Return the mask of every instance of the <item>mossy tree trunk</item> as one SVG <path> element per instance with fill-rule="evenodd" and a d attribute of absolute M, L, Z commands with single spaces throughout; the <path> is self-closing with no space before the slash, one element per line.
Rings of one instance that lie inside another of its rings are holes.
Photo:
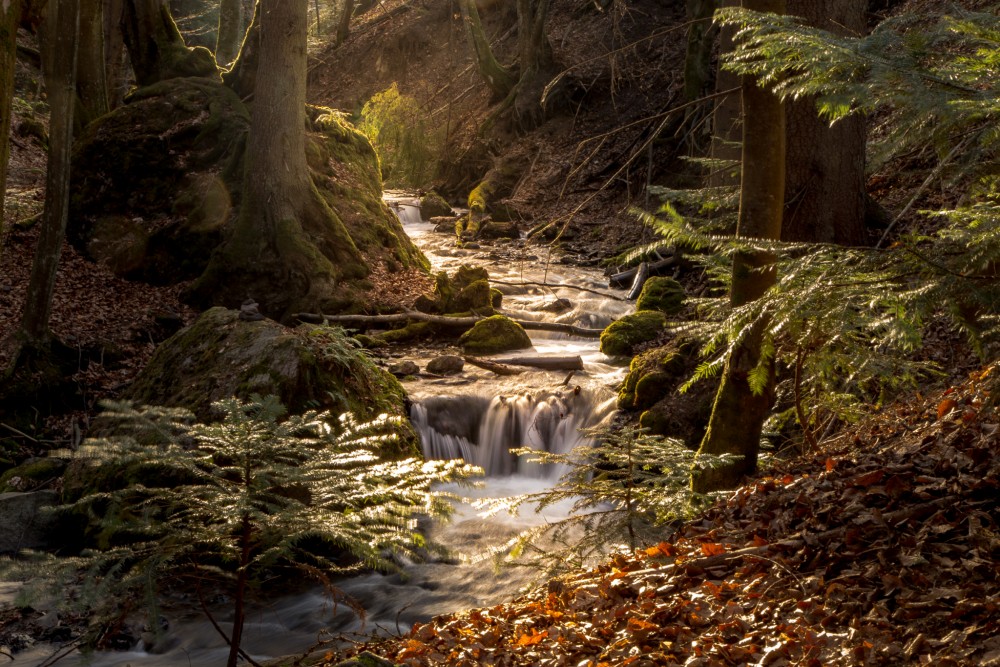
<path fill-rule="evenodd" d="M 80 24 L 80 5 L 77 0 L 49 0 L 46 17 L 52 46 L 43 53 L 43 67 L 49 87 L 50 119 L 50 146 L 46 185 L 46 194 L 39 238 L 21 320 L 20 333 L 21 344 L 30 349 L 45 349 L 49 340 L 49 317 L 59 261 L 67 224 L 69 203 L 70 167 L 72 149 L 74 108 L 76 99 L 75 90 Z"/>
<path fill-rule="evenodd" d="M 21 13 L 21 0 L 0 0 L 0 253 L 2 253 L 2 244 L 4 221 L 4 197 L 6 189 L 7 171 L 9 161 L 12 99 L 14 91 L 14 77 L 16 61 L 16 35 Z"/>
<path fill-rule="evenodd" d="M 243 24 L 243 5 L 242 0 L 220 0 L 217 38 L 215 54 L 216 60 L 220 66 L 227 66 L 234 61 L 239 52 L 244 35 Z"/>
<path fill-rule="evenodd" d="M 122 24 L 123 35 L 137 83 L 141 86 L 147 86 L 165 79 L 183 76 L 219 76 L 214 57 L 207 49 L 198 47 L 189 49 L 172 18 L 166 0 L 125 0 Z"/>
<path fill-rule="evenodd" d="M 692 472 L 692 488 L 699 493 L 735 487 L 742 475 L 755 471 L 762 427 L 773 403 L 775 373 L 772 360 L 762 359 L 761 347 L 766 322 L 758 321 L 735 347 L 725 365 L 706 434 L 698 454 L 732 454 L 738 457 L 734 463 L 713 467 L 696 464 Z M 742 88 L 744 118 L 743 131 L 743 164 L 737 237 L 780 239 L 785 189 L 785 118 L 783 105 L 773 93 L 758 86 L 752 77 L 744 77 Z M 734 257 L 731 299 L 734 308 L 758 299 L 776 280 L 772 256 L 767 253 L 747 252 Z M 786 0 L 754 0 L 743 3 L 745 7 L 762 12 L 784 13 Z M 750 372 L 762 366 L 767 378 L 761 391 L 753 391 L 750 382 Z"/>
<path fill-rule="evenodd" d="M 305 128 L 307 0 L 262 0 L 259 4 L 260 53 L 247 153 L 241 210 L 230 237 L 213 255 L 208 267 L 193 289 L 192 296 L 198 301 L 234 307 L 247 298 L 255 299 L 264 313 L 279 320 L 298 311 L 323 310 L 336 294 L 340 280 L 366 276 L 367 269 L 350 235 L 315 188 L 307 165 Z"/>
<path fill-rule="evenodd" d="M 518 44 L 520 75 L 516 90 L 515 112 L 519 123 L 524 129 L 530 129 L 538 125 L 542 119 L 542 100 L 545 89 L 552 77 L 553 55 L 545 28 L 551 0 L 517 0 L 518 30 Z"/>
<path fill-rule="evenodd" d="M 238 56 L 230 69 L 223 76 L 224 82 L 238 94 L 244 101 L 252 98 L 255 90 L 260 48 L 260 0 L 255 4 L 254 13 L 250 25 L 242 42 Z"/>
<path fill-rule="evenodd" d="M 459 0 L 460 9 L 466 29 L 466 34 L 472 51 L 474 55 L 479 73 L 493 94 L 494 100 L 501 100 L 507 98 L 512 92 L 518 80 L 516 75 L 498 62 L 493 53 L 482 25 L 475 0 Z"/>

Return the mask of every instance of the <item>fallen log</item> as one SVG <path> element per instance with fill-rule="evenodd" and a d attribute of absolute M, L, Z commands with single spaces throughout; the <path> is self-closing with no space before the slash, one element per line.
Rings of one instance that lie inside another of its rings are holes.
<path fill-rule="evenodd" d="M 628 269 L 628 270 L 614 274 L 609 277 L 609 285 L 614 288 L 628 288 L 634 284 L 636 276 L 642 265 Z M 671 256 L 666 258 L 652 262 L 646 263 L 649 275 L 658 275 L 658 272 L 677 263 L 678 260 L 676 256 Z"/>
<path fill-rule="evenodd" d="M 581 356 L 536 356 L 514 357 L 494 360 L 495 363 L 506 365 L 525 366 L 537 368 L 544 370 L 561 371 L 576 371 L 583 370 L 583 362 Z"/>
<path fill-rule="evenodd" d="M 490 371 L 498 375 L 505 376 L 519 375 L 525 371 L 522 369 L 511 368 L 510 366 L 492 361 L 469 356 L 463 356 L 464 360 L 471 365 Z"/>
<path fill-rule="evenodd" d="M 646 262 L 642 262 L 639 266 L 630 290 L 626 296 L 627 300 L 634 300 L 638 298 L 647 279 L 649 278 L 650 274 L 649 264 Z"/>
<path fill-rule="evenodd" d="M 379 324 L 391 324 L 414 320 L 449 326 L 470 328 L 485 317 L 453 317 L 431 314 L 415 311 L 410 311 L 403 313 L 380 315 L 326 315 L 311 313 L 299 313 L 294 315 L 295 319 L 304 322 L 321 324 L 325 322 L 334 323 Z M 549 322 L 539 322 L 528 320 L 513 320 L 527 330 L 549 331 L 584 337 L 599 338 L 603 330 L 578 327 L 573 325 Z"/>
<path fill-rule="evenodd" d="M 500 285 L 516 287 L 531 286 L 545 287 L 553 290 L 557 289 L 567 289 L 585 292 L 601 296 L 610 299 L 621 301 L 627 300 L 620 296 L 580 286 L 570 285 L 562 285 L 528 281 L 514 282 L 493 279 L 491 278 L 489 283 Z"/>

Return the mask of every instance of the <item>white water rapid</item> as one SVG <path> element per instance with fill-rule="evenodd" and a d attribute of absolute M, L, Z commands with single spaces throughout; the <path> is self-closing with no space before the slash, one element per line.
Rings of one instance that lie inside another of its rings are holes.
<path fill-rule="evenodd" d="M 626 370 L 601 353 L 596 339 L 574 339 L 562 334 L 530 331 L 533 348 L 520 354 L 548 356 L 580 355 L 585 367 L 568 378 L 566 372 L 529 371 L 509 379 L 469 366 L 456 378 L 423 377 L 403 382 L 412 400 L 411 418 L 421 437 L 426 458 L 462 458 L 485 469 L 488 477 L 479 488 L 453 487 L 446 489 L 462 496 L 503 497 L 547 488 L 563 471 L 523 462 L 509 453 L 509 448 L 522 446 L 563 453 L 588 442 L 581 430 L 603 424 L 614 414 L 614 387 Z M 531 573 L 518 570 L 494 571 L 492 562 L 433 562 L 407 565 L 403 574 L 385 575 L 374 573 L 337 582 L 339 588 L 362 603 L 368 614 L 363 624 L 345 605 L 333 606 L 320 590 L 309 590 L 262 605 L 249 615 L 244 646 L 257 661 L 306 651 L 321 638 L 342 633 L 369 632 L 397 633 L 434 615 L 497 603 L 530 581 Z M 421 218 L 417 199 L 403 194 L 388 194 L 386 200 L 403 222 L 404 228 L 431 261 L 435 270 L 452 272 L 463 263 L 484 266 L 504 296 L 503 312 L 518 319 L 552 321 L 600 329 L 632 308 L 609 288 L 600 271 L 548 261 L 548 249 L 529 246 L 521 240 L 482 249 L 455 249 L 454 234 L 438 233 Z M 195 601 L 177 601 L 177 611 L 164 610 L 168 626 L 153 648 L 140 643 L 126 651 L 67 656 L 57 661 L 60 667 L 92 666 L 97 667 L 215 667 L 224 663 L 227 650 L 215 630 L 202 618 Z M 500 515 L 485 519 L 468 504 L 458 503 L 452 522 L 430 527 L 431 538 L 458 554 L 476 555 L 504 543 L 524 529 L 565 516 L 568 506 L 549 507 L 540 515 L 524 509 L 520 516 Z M 11 666 L 40 665 L 59 649 L 46 643 L 16 654 Z M 441 350 L 407 350 L 405 357 L 423 363 Z M 215 617 L 225 619 L 225 601 L 220 601 Z M 0 598 L 10 599 L 13 591 L 0 589 Z"/>

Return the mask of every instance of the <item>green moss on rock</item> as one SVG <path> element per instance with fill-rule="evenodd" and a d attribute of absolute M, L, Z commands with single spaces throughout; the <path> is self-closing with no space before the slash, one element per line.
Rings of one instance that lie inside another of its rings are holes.
<path fill-rule="evenodd" d="M 655 276 L 646 280 L 636 304 L 636 311 L 650 310 L 658 311 L 670 316 L 676 315 L 682 310 L 686 296 L 683 286 L 673 278 Z"/>
<path fill-rule="evenodd" d="M 434 217 L 449 216 L 453 216 L 453 208 L 440 195 L 432 191 L 423 195 L 420 199 L 420 203 L 421 215 L 424 220 L 429 220 Z"/>
<path fill-rule="evenodd" d="M 621 409 L 646 409 L 662 398 L 666 392 L 673 390 L 682 382 L 694 362 L 695 344 L 686 340 L 650 350 L 633 358 L 619 394 L 618 404 Z"/>
<path fill-rule="evenodd" d="M 29 491 L 37 489 L 61 476 L 66 468 L 66 461 L 58 458 L 32 458 L 5 472 L 0 477 L 0 492 Z"/>
<path fill-rule="evenodd" d="M 494 315 L 478 322 L 458 339 L 466 353 L 475 354 L 492 354 L 531 347 L 531 341 L 522 327 L 511 319 L 501 315 Z"/>
<path fill-rule="evenodd" d="M 667 323 L 665 315 L 657 311 L 640 311 L 626 316 L 614 322 L 605 329 L 600 338 L 601 344 L 600 349 L 602 353 L 613 356 L 627 356 L 632 354 L 635 347 L 639 344 L 655 340 L 666 327 Z"/>

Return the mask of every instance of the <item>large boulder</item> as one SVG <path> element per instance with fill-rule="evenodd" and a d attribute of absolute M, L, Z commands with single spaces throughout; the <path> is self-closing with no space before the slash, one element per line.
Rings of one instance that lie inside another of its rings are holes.
<path fill-rule="evenodd" d="M 292 329 L 270 320 L 243 321 L 236 310 L 213 308 L 202 314 L 195 322 L 160 345 L 146 367 L 124 394 L 124 398 L 145 404 L 189 408 L 200 421 L 213 419 L 212 402 L 232 396 L 246 400 L 252 395 L 276 395 L 292 414 L 312 408 L 327 409 L 335 413 L 351 412 L 363 418 L 370 418 L 384 412 L 404 416 L 405 392 L 396 379 L 376 366 L 357 346 L 338 329 L 305 325 Z"/>
<path fill-rule="evenodd" d="M 657 311 L 640 311 L 626 316 L 614 322 L 605 329 L 600 338 L 600 349 L 602 353 L 613 356 L 632 356 L 635 346 L 655 340 L 666 329 L 667 323 L 664 313 Z"/>
<path fill-rule="evenodd" d="M 677 315 L 683 308 L 686 296 L 683 286 L 675 279 L 668 277 L 653 276 L 646 281 L 637 300 L 636 311 L 651 310 L 659 311 L 669 316 Z"/>
<path fill-rule="evenodd" d="M 44 490 L 24 493 L 16 492 L 0 493 L 0 553 L 16 553 L 24 549 L 36 549 L 48 546 L 49 542 L 48 535 L 51 522 L 43 512 L 43 508 L 56 505 L 59 500 L 59 494 L 54 491 Z"/>
<path fill-rule="evenodd" d="M 466 354 L 492 354 L 509 351 L 528 348 L 532 346 L 530 339 L 524 329 L 514 321 L 502 315 L 494 315 L 478 322 L 458 339 Z"/>
<path fill-rule="evenodd" d="M 454 212 L 450 204 L 435 192 L 431 191 L 423 195 L 420 199 L 420 203 L 421 215 L 424 220 L 430 220 L 436 217 L 453 216 Z"/>

